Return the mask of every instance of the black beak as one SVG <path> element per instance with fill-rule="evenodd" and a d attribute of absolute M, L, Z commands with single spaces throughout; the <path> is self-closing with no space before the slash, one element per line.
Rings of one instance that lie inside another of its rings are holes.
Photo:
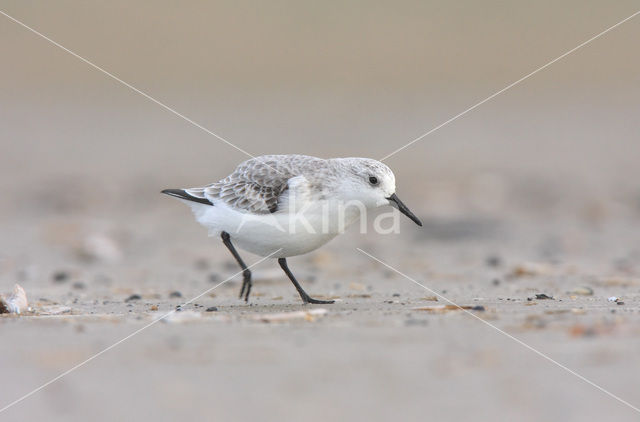
<path fill-rule="evenodd" d="M 395 207 L 403 214 L 416 223 L 417 225 L 422 226 L 422 223 L 408 208 L 397 196 L 395 193 L 390 196 L 391 197 L 385 198 L 389 200 L 391 205 Z"/>

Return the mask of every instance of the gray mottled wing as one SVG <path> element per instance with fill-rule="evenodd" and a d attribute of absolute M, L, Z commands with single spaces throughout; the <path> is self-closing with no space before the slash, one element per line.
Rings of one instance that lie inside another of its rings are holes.
<path fill-rule="evenodd" d="M 277 212 L 280 195 L 288 189 L 288 180 L 301 174 L 302 170 L 313 164 L 315 160 L 324 161 L 313 157 L 299 156 L 274 156 L 258 157 L 241 163 L 232 174 L 217 182 L 202 188 L 194 188 L 185 190 L 192 196 L 209 199 L 210 201 L 221 200 L 230 206 L 239 210 L 260 214 Z"/>

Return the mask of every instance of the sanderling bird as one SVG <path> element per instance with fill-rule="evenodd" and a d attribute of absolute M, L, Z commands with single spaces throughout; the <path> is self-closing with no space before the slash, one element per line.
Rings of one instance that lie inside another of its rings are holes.
<path fill-rule="evenodd" d="M 320 247 L 344 231 L 346 227 L 356 221 L 366 210 L 384 205 L 392 205 L 421 227 L 421 222 L 400 200 L 396 194 L 395 177 L 389 167 L 378 161 L 366 158 L 344 158 L 324 159 L 301 155 L 266 155 L 248 160 L 242 163 L 226 178 L 203 187 L 180 189 L 165 189 L 162 193 L 175 197 L 190 205 L 197 221 L 209 229 L 209 236 L 220 236 L 223 242 L 243 270 L 243 282 L 240 294 L 247 302 L 252 286 L 251 273 L 234 246 L 263 257 L 269 256 L 278 259 L 278 263 L 294 285 L 304 303 L 327 304 L 335 301 L 312 299 L 304 290 L 289 269 L 285 258 L 307 253 Z"/>

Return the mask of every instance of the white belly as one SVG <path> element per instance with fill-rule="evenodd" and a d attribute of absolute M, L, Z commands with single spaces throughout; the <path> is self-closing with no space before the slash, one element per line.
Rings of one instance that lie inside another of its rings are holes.
<path fill-rule="evenodd" d="M 358 218 L 352 215 L 341 218 L 312 211 L 297 216 L 281 213 L 253 215 L 236 211 L 222 204 L 212 206 L 189 202 L 198 222 L 209 228 L 209 236 L 219 236 L 223 230 L 230 235 L 233 244 L 242 249 L 260 256 L 270 256 L 276 258 L 295 256 L 307 253 L 316 249 L 333 239 L 348 225 Z"/>
<path fill-rule="evenodd" d="M 331 240 L 337 235 L 335 234 L 312 234 L 302 233 L 290 235 L 266 226 L 261 227 L 255 227 L 250 231 L 242 230 L 236 233 L 230 233 L 231 238 L 233 243 L 242 249 L 260 256 L 270 256 L 277 258 L 294 256 L 304 254 L 313 251 Z"/>

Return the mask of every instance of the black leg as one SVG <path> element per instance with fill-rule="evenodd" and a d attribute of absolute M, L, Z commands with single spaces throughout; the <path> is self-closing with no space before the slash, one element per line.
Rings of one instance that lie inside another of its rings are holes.
<path fill-rule="evenodd" d="M 229 233 L 223 231 L 221 234 L 222 241 L 232 254 L 242 269 L 243 271 L 243 282 L 239 297 L 242 298 L 244 294 L 245 301 L 248 302 L 248 300 L 252 285 L 251 277 L 251 273 L 231 242 Z"/>
<path fill-rule="evenodd" d="M 336 302 L 333 300 L 319 300 L 311 298 L 303 289 L 289 269 L 285 258 L 279 258 L 278 262 L 284 271 L 292 282 L 300 295 L 304 303 L 321 304 L 330 304 Z"/>

